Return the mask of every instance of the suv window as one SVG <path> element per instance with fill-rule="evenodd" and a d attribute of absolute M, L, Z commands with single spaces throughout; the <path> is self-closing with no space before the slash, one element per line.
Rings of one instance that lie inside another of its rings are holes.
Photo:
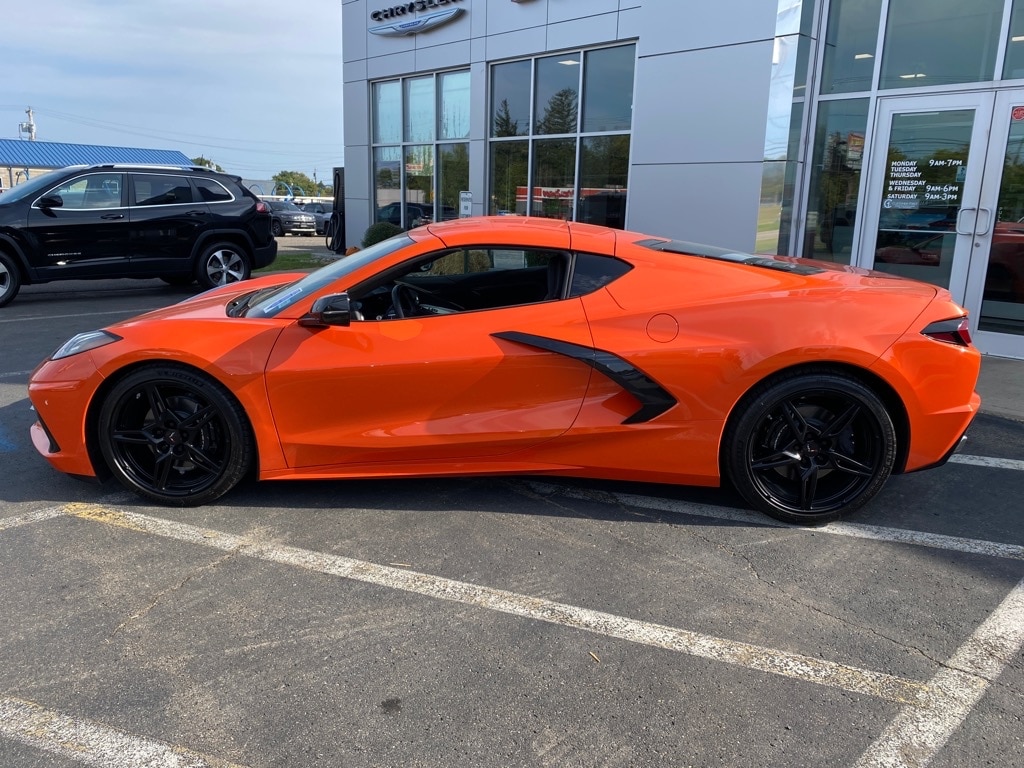
<path fill-rule="evenodd" d="M 132 203 L 137 206 L 164 205 L 172 204 L 189 203 L 193 201 L 192 191 L 188 177 L 179 176 L 148 174 L 133 174 L 134 193 Z"/>
<path fill-rule="evenodd" d="M 229 201 L 233 199 L 231 193 L 224 187 L 215 181 L 211 179 L 192 177 L 192 180 L 198 190 L 200 198 L 206 202 L 216 202 Z"/>
<path fill-rule="evenodd" d="M 113 208 L 121 206 L 121 193 L 122 175 L 118 173 L 96 173 L 73 179 L 49 191 L 45 196 L 52 197 L 60 197 L 63 202 L 62 207 L 66 209 L 84 209 Z"/>

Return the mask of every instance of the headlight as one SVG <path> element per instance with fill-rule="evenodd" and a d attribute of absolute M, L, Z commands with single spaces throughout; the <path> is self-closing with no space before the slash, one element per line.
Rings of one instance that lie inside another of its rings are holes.
<path fill-rule="evenodd" d="M 121 337 L 106 331 L 99 330 L 81 333 L 70 339 L 54 352 L 50 359 L 57 360 L 71 356 L 107 345 L 121 340 Z"/>

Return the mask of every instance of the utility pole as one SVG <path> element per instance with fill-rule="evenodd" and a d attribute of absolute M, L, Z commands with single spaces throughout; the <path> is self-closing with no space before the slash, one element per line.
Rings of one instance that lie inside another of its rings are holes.
<path fill-rule="evenodd" d="M 28 121 L 19 124 L 19 138 L 21 133 L 27 133 L 30 141 L 36 141 L 36 127 L 33 116 L 33 111 L 31 107 L 25 110 L 28 117 Z"/>

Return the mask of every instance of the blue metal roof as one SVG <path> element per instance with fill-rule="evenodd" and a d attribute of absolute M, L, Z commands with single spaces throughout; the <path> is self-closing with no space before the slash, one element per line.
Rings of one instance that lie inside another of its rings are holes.
<path fill-rule="evenodd" d="M 61 143 L 12 139 L 0 139 L 0 167 L 26 168 L 61 168 L 71 165 L 88 165 L 114 163 L 168 165 L 192 165 L 191 160 L 180 151 Z"/>

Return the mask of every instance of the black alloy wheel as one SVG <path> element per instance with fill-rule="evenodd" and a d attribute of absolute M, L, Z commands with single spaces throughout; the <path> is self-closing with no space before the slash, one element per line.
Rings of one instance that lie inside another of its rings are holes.
<path fill-rule="evenodd" d="M 277 237 L 281 237 L 285 235 L 282 225 L 279 220 L 272 220 L 272 226 L 271 230 L 273 236 Z"/>
<path fill-rule="evenodd" d="M 0 307 L 4 306 L 12 301 L 19 291 L 21 284 L 21 277 L 17 265 L 12 257 L 5 253 L 0 252 Z"/>
<path fill-rule="evenodd" d="M 201 287 L 208 289 L 248 279 L 251 273 L 251 259 L 239 248 L 231 243 L 222 242 L 206 247 L 203 252 L 198 263 L 195 276 Z"/>
<path fill-rule="evenodd" d="M 202 374 L 178 366 L 153 366 L 134 371 L 116 384 L 103 403 L 98 420 L 99 444 L 106 463 L 121 483 L 141 496 L 161 504 L 177 506 L 195 506 L 215 500 L 239 483 L 254 461 L 254 439 L 243 409 L 222 385 Z"/>
<path fill-rule="evenodd" d="M 829 522 L 864 505 L 880 491 L 892 471 L 896 454 L 896 435 L 892 420 L 880 398 L 862 382 L 843 373 L 824 371 L 794 373 L 760 384 L 742 402 L 728 425 L 722 451 L 727 474 L 738 491 L 752 506 L 783 522 L 812 525 Z"/>

